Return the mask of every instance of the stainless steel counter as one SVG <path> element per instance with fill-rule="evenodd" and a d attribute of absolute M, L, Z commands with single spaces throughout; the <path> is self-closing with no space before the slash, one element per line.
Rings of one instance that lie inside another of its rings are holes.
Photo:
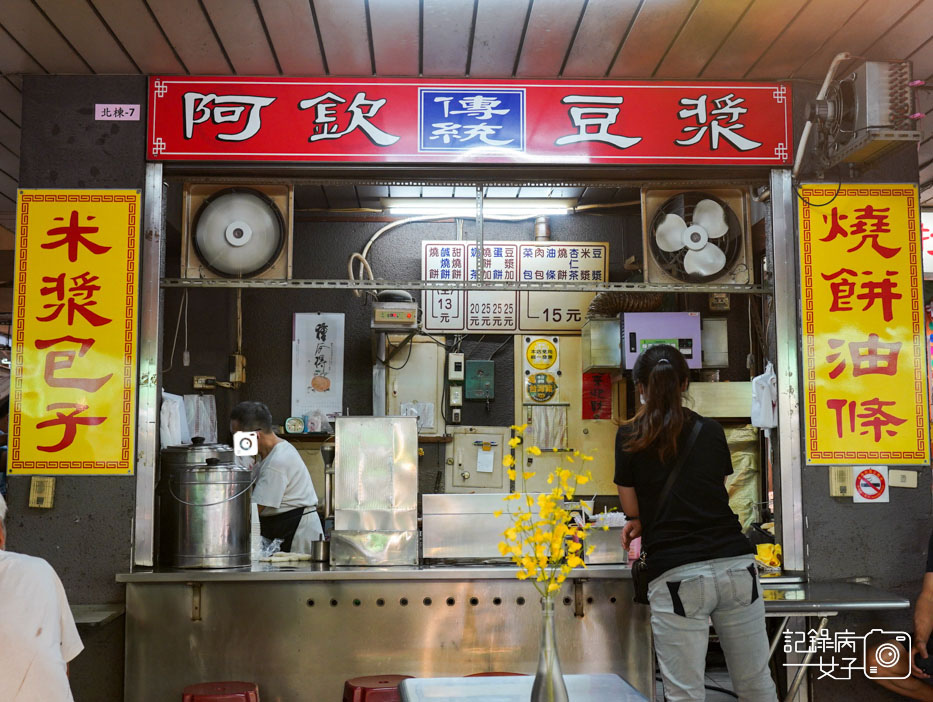
<path fill-rule="evenodd" d="M 834 615 L 841 612 L 858 611 L 907 609 L 911 606 L 909 600 L 898 595 L 880 590 L 866 584 L 843 582 L 813 582 L 793 584 L 773 584 L 762 580 L 762 588 L 765 601 L 766 611 L 769 616 L 820 616 L 825 614 Z"/>
<path fill-rule="evenodd" d="M 159 702 L 180 698 L 184 685 L 213 680 L 247 680 L 259 683 L 262 699 L 325 701 L 341 699 L 344 680 L 364 675 L 405 674 L 420 677 L 462 676 L 477 672 L 508 671 L 533 674 L 536 668 L 541 621 L 538 595 L 531 583 L 517 580 L 513 566 L 335 567 L 305 563 L 293 567 L 258 563 L 248 569 L 139 572 L 117 576 L 126 586 L 126 638 L 125 699 L 137 702 Z M 654 664 L 647 608 L 633 604 L 630 571 L 622 565 L 594 565 L 575 571 L 557 594 L 555 618 L 562 668 L 565 673 L 613 673 L 621 676 L 652 700 L 654 687 Z"/>
<path fill-rule="evenodd" d="M 137 571 L 116 576 L 117 582 L 132 583 L 212 582 L 311 581 L 387 581 L 392 580 L 413 581 L 434 580 L 457 581 L 486 580 L 515 580 L 517 569 L 510 565 L 420 566 L 368 567 L 332 567 L 322 563 L 298 562 L 294 566 L 255 562 L 248 568 L 218 569 L 166 569 Z M 630 569 L 623 565 L 593 565 L 573 571 L 567 579 L 631 579 Z"/>

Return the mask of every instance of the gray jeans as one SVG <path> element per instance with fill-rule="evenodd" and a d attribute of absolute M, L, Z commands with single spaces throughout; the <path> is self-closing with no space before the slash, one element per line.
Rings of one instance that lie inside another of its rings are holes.
<path fill-rule="evenodd" d="M 670 702 L 701 701 L 705 699 L 704 677 L 710 618 L 719 637 L 735 692 L 742 702 L 778 702 L 768 665 L 769 643 L 765 627 L 765 610 L 753 557 L 749 555 L 698 562 L 671 569 L 652 581 L 649 587 L 652 631 L 666 698 Z"/>

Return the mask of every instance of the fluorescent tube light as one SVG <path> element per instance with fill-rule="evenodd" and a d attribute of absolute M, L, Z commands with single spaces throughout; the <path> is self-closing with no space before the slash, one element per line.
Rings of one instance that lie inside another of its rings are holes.
<path fill-rule="evenodd" d="M 393 198 L 381 198 L 382 206 L 392 214 L 415 215 L 461 216 L 463 217 L 476 216 L 476 200 L 472 198 Z M 566 214 L 574 209 L 577 200 L 570 198 L 539 199 L 525 198 L 484 198 L 483 203 L 484 216 L 526 216 Z"/>

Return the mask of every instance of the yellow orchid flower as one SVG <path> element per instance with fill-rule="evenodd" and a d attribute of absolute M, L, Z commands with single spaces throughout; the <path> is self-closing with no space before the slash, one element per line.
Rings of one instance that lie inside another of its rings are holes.
<path fill-rule="evenodd" d="M 518 433 L 523 433 L 526 429 L 528 425 L 527 423 L 524 424 L 519 426 L 517 425 L 512 425 L 511 424 L 510 429 Z"/>
<path fill-rule="evenodd" d="M 535 456 L 540 456 L 542 453 L 541 449 L 536 446 L 529 446 L 526 450 L 531 454 Z"/>
<path fill-rule="evenodd" d="M 503 457 L 502 462 L 503 466 L 510 468 L 515 465 L 515 458 L 511 454 L 507 454 Z"/>
<path fill-rule="evenodd" d="M 522 443 L 522 441 L 521 437 L 514 437 L 510 439 L 508 443 L 510 447 L 514 449 L 515 448 Z"/>

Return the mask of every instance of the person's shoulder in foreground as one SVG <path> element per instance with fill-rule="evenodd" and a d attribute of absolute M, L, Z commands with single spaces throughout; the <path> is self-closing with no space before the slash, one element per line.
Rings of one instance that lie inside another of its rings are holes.
<path fill-rule="evenodd" d="M 76 657 L 83 649 L 67 600 L 63 585 L 51 565 L 41 558 L 4 550 L 6 543 L 5 521 L 6 503 L 0 496 L 0 699 L 4 702 L 30 702 L 34 700 L 68 702 L 72 700 L 67 673 L 67 663 Z"/>

